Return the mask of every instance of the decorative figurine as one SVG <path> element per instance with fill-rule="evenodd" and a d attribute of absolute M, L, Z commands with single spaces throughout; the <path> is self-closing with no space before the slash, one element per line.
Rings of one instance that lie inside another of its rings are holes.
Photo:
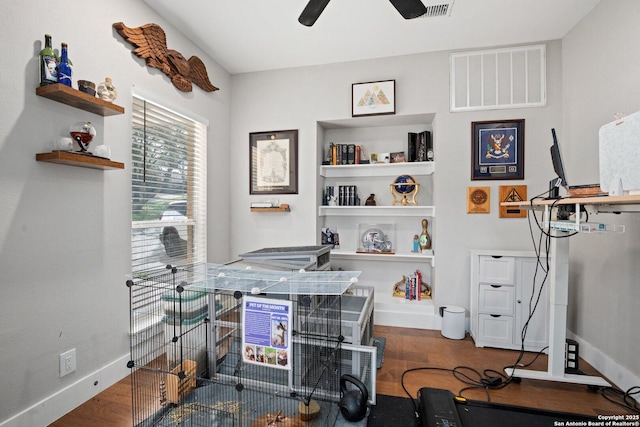
<path fill-rule="evenodd" d="M 422 231 L 419 237 L 419 244 L 421 251 L 425 251 L 431 249 L 431 238 L 428 233 L 427 229 L 428 225 L 428 220 L 426 219 L 422 219 Z"/>
<path fill-rule="evenodd" d="M 371 193 L 369 197 L 367 198 L 365 202 L 365 206 L 377 206 L 377 203 L 375 199 L 375 194 Z"/>
<path fill-rule="evenodd" d="M 100 83 L 97 88 L 97 93 L 99 98 L 105 101 L 114 102 L 117 97 L 117 91 L 110 77 L 106 77 L 104 82 Z"/>

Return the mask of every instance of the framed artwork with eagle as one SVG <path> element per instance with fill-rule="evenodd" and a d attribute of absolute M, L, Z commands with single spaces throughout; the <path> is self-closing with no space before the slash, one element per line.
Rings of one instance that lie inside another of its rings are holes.
<path fill-rule="evenodd" d="M 472 122 L 472 147 L 471 180 L 507 180 L 524 179 L 524 119 L 511 120 Z"/>

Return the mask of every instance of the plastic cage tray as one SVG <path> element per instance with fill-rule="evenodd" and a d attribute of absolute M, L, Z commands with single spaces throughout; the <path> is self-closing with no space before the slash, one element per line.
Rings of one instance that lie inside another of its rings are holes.
<path fill-rule="evenodd" d="M 319 246 L 300 246 L 264 248 L 239 255 L 242 259 L 257 263 L 278 267 L 311 270 L 328 270 L 330 267 L 330 245 L 321 245 Z"/>
<path fill-rule="evenodd" d="M 191 283 L 189 289 L 192 290 L 209 292 L 214 290 L 223 291 L 238 291 L 251 294 L 267 293 L 272 294 L 303 295 L 342 295 L 352 284 L 357 283 L 360 271 L 291 271 L 287 270 L 281 271 L 246 269 L 242 269 L 216 264 L 201 264 L 193 267 Z"/>

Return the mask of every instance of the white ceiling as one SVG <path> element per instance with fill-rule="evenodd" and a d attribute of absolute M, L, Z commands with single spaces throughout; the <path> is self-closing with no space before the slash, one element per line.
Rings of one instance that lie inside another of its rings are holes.
<path fill-rule="evenodd" d="M 450 16 L 422 17 L 405 21 L 388 0 L 332 0 L 312 28 L 304 26 L 297 21 L 308 0 L 144 0 L 148 5 L 192 40 L 231 74 L 386 57 L 436 51 L 482 48 L 538 42 L 562 38 L 601 0 L 422 0 L 428 6 L 454 1 Z M 127 26 L 139 26 L 147 22 L 126 22 Z M 170 36 L 167 41 L 168 47 L 172 48 Z M 190 52 L 182 52 L 187 58 Z"/>

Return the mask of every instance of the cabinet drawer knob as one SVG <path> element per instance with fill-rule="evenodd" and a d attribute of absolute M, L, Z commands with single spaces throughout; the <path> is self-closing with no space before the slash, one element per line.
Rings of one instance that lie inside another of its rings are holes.
<path fill-rule="evenodd" d="M 496 318 L 498 318 L 502 316 L 500 315 L 492 314 L 489 316 Z"/>
<path fill-rule="evenodd" d="M 499 259 L 503 257 L 502 256 L 494 255 L 490 256 L 495 259 Z"/>
<path fill-rule="evenodd" d="M 503 286 L 499 285 L 492 284 L 491 286 L 490 284 L 491 287 L 496 288 L 500 288 Z"/>
<path fill-rule="evenodd" d="M 517 300 L 517 303 L 520 304 L 521 304 L 521 300 Z"/>

